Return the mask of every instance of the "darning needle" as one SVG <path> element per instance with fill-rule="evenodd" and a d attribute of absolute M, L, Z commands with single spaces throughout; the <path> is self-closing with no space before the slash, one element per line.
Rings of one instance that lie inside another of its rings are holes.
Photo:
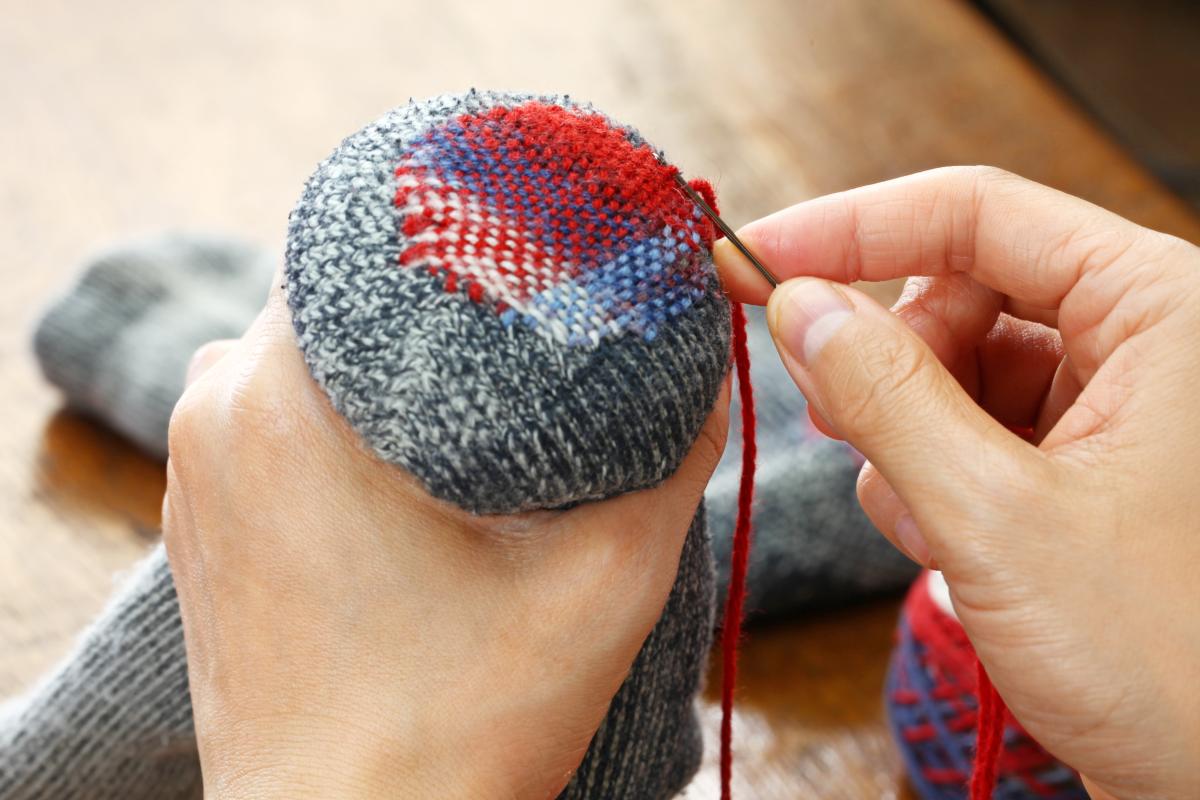
<path fill-rule="evenodd" d="M 693 201 L 724 235 L 770 284 L 773 289 L 778 285 L 779 281 L 753 254 L 731 229 L 709 205 L 686 181 L 680 173 L 676 173 L 674 179 L 676 183 L 689 199 Z"/>

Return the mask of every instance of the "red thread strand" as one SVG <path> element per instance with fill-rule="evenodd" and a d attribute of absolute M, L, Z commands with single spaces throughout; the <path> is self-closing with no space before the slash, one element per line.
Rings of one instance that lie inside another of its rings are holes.
<path fill-rule="evenodd" d="M 738 499 L 738 508 L 732 548 L 731 568 L 722 628 L 722 655 L 723 659 L 721 745 L 721 800 L 729 800 L 731 796 L 732 758 L 732 711 L 746 587 L 746 578 L 752 535 L 751 518 L 756 458 L 755 415 L 752 387 L 750 379 L 745 314 L 740 303 L 732 303 L 733 352 L 740 400 L 742 429 L 742 468 Z"/>
<path fill-rule="evenodd" d="M 756 419 L 750 371 L 750 362 L 747 339 L 747 320 L 741 303 L 731 303 L 732 351 L 740 400 L 742 439 L 742 465 L 732 549 L 730 574 L 722 625 L 722 714 L 720 742 L 721 799 L 731 799 L 732 759 L 732 715 L 737 673 L 738 653 L 741 638 L 749 554 L 752 540 L 752 509 L 757 451 L 756 440 Z M 716 212 L 717 204 L 714 190 L 709 182 L 697 179 L 688 183 Z M 714 226 L 713 236 L 719 235 Z"/>
<path fill-rule="evenodd" d="M 977 662 L 978 725 L 976 740 L 976 751 L 969 791 L 970 800 L 990 800 L 996 784 L 1003 741 L 1004 723 L 1004 705 L 981 662 Z"/>

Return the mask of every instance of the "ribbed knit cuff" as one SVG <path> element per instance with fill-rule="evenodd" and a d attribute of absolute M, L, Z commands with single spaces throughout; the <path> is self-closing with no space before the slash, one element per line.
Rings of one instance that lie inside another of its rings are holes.
<path fill-rule="evenodd" d="M 169 232 L 152 238 L 120 244 L 85 261 L 77 281 L 45 311 L 34 332 L 34 352 L 47 380 L 62 390 L 70 406 L 91 414 L 157 456 L 165 456 L 167 427 L 173 406 L 182 392 L 187 365 L 194 350 L 210 340 L 240 336 L 264 303 L 273 267 L 273 257 L 258 247 L 233 239 Z"/>

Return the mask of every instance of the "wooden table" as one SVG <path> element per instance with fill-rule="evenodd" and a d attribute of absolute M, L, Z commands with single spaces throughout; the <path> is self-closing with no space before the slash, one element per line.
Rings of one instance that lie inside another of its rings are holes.
<path fill-rule="evenodd" d="M 39 306 L 60 288 L 83 253 L 113 237 L 169 225 L 230 231 L 280 245 L 289 209 L 306 175 L 342 136 L 406 98 L 476 86 L 570 91 L 637 125 L 690 173 L 714 177 L 730 222 L 738 223 L 803 198 L 942 164 L 994 163 L 1096 201 L 1146 224 L 1200 241 L 1198 219 L 1153 181 L 1030 66 L 969 6 L 955 0 L 878 3 L 867 0 L 792 0 L 575 3 L 541 0 L 504 11 L 495 3 L 370 0 L 305 9 L 296 0 L 74 3 L 69 0 L 8 1 L 0 31 L 0 214 L 0 276 L 0 697 L 19 691 L 61 655 L 109 594 L 114 576 L 155 541 L 163 469 L 111 434 L 58 408 L 61 401 L 40 380 L 28 351 L 28 330 Z M 881 715 L 881 682 L 896 605 L 895 601 L 751 633 L 746 650 L 738 725 L 740 797 L 909 797 Z M 689 797 L 715 797 L 717 772 L 711 757 Z M 719 714 L 709 701 L 705 711 L 711 732 Z"/>

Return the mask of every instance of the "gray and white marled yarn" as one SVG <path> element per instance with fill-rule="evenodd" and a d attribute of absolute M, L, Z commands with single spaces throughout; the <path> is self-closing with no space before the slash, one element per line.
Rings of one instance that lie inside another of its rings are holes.
<path fill-rule="evenodd" d="M 395 202 L 397 187 L 395 168 L 409 148 L 437 122 L 531 101 L 596 112 L 565 97 L 471 92 L 399 107 L 347 139 L 310 179 L 290 219 L 287 257 L 287 294 L 300 344 L 314 376 L 332 402 L 382 458 L 415 474 L 432 494 L 477 513 L 501 513 L 556 506 L 651 486 L 673 472 L 690 448 L 714 402 L 729 361 L 729 309 L 713 280 L 707 297 L 649 341 L 628 334 L 596 348 L 568 347 L 522 326 L 506 327 L 496 312 L 445 290 L 441 281 L 424 270 L 399 267 L 399 254 L 407 246 Z"/>
<path fill-rule="evenodd" d="M 214 339 L 240 336 L 264 302 L 273 268 L 270 256 L 261 248 L 233 239 L 195 234 L 171 233 L 119 245 L 85 262 L 78 282 L 45 312 L 34 333 L 34 350 L 46 378 L 62 390 L 74 407 L 97 416 L 156 455 L 166 456 L 166 430 L 170 414 L 182 390 L 189 357 L 199 346 Z"/>

